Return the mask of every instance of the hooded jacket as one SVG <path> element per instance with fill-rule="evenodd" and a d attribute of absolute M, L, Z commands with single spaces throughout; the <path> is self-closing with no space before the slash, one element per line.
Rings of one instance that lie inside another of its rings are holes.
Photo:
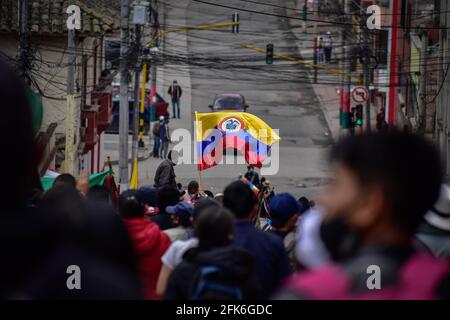
<path fill-rule="evenodd" d="M 198 277 L 201 268 L 207 266 L 213 266 L 218 267 L 227 278 L 227 282 L 238 283 L 245 300 L 260 298 L 259 288 L 255 274 L 255 264 L 254 257 L 245 250 L 235 246 L 230 245 L 205 251 L 195 248 L 188 250 L 183 257 L 183 262 L 176 267 L 169 278 L 165 299 L 172 300 L 187 300 L 191 299 L 197 287 Z"/>
<path fill-rule="evenodd" d="M 173 165 L 170 160 L 165 159 L 167 160 L 162 161 L 158 167 L 155 174 L 154 183 L 155 188 L 160 188 L 166 186 L 170 186 L 176 188 L 177 188 L 176 179 L 175 181 L 176 176 L 174 170 Z"/>
<path fill-rule="evenodd" d="M 136 254 L 141 281 L 143 285 L 144 293 L 146 299 L 160 299 L 156 293 L 156 285 L 162 264 L 161 259 L 162 256 L 171 244 L 169 237 L 159 229 L 158 225 L 144 218 L 133 218 L 124 220 L 125 225 L 127 226 L 128 232 L 133 244 L 134 250 Z"/>

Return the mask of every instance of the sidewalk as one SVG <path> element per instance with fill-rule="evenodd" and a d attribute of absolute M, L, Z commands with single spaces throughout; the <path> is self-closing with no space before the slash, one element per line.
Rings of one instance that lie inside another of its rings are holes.
<path fill-rule="evenodd" d="M 327 78 L 330 79 L 330 74 L 325 70 L 318 69 L 318 84 L 313 84 L 312 86 L 318 99 L 319 100 L 333 140 L 336 141 L 339 137 L 340 126 L 339 115 L 339 107 L 340 103 L 339 92 L 340 86 L 337 84 L 321 84 L 321 82 L 327 82 Z M 299 50 L 299 53 L 302 58 L 309 61 L 313 61 L 313 49 L 312 49 L 314 37 L 324 34 L 328 31 L 332 32 L 333 39 L 335 45 L 339 38 L 338 36 L 340 29 L 338 26 L 322 23 L 317 23 L 317 28 L 314 27 L 315 22 L 307 22 L 307 32 L 304 34 L 302 25 L 303 21 L 294 19 L 289 19 L 289 23 L 292 33 L 297 40 L 296 44 Z M 291 1 L 290 7 L 296 8 L 297 12 L 301 12 L 303 4 L 298 1 Z M 332 63 L 329 64 L 330 68 L 339 68 L 339 64 L 333 62 L 338 54 L 334 48 L 333 52 Z M 310 69 L 310 76 L 311 82 L 313 82 L 314 69 Z M 293 16 L 296 12 L 292 10 L 287 10 L 287 15 Z M 333 81 L 341 76 L 336 74 L 332 76 Z M 321 21 L 326 18 L 320 17 Z M 317 33 L 314 32 L 316 28 Z"/>

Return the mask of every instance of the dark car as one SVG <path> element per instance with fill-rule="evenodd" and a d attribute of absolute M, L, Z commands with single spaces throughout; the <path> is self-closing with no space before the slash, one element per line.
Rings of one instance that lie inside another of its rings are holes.
<path fill-rule="evenodd" d="M 208 107 L 214 112 L 227 111 L 246 112 L 247 108 L 249 107 L 246 103 L 244 96 L 240 94 L 234 93 L 226 93 L 224 94 L 216 95 L 213 104 Z"/>
<path fill-rule="evenodd" d="M 107 133 L 119 133 L 120 96 L 119 92 L 115 90 L 113 92 L 113 120 L 110 126 L 106 130 Z M 167 113 L 168 103 L 157 93 L 156 100 L 156 119 L 160 118 L 158 117 Z M 150 109 L 149 105 L 150 97 L 150 93 L 147 89 L 146 95 L 146 99 L 144 111 L 144 128 L 146 134 L 150 127 Z M 130 91 L 128 100 L 129 102 L 129 128 L 130 132 L 132 131 L 134 114 L 134 93 Z"/>

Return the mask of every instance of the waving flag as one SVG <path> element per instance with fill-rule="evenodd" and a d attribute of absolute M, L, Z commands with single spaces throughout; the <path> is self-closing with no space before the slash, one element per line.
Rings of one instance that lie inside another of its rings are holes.
<path fill-rule="evenodd" d="M 239 151 L 244 155 L 246 162 L 256 167 L 261 167 L 264 160 L 267 157 L 272 145 L 281 139 L 276 132 L 263 121 L 254 115 L 244 112 L 217 112 L 215 113 L 196 113 L 196 136 L 198 163 L 198 170 L 201 171 L 215 166 L 221 162 L 223 151 L 227 148 L 233 148 Z"/>

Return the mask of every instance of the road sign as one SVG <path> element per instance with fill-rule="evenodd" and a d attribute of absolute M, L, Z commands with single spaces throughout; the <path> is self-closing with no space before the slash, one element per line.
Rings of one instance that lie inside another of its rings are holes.
<path fill-rule="evenodd" d="M 358 103 L 362 103 L 367 101 L 369 97 L 369 93 L 367 89 L 365 87 L 361 87 L 361 86 L 359 87 L 355 87 L 352 92 L 352 98 L 354 102 Z"/>

